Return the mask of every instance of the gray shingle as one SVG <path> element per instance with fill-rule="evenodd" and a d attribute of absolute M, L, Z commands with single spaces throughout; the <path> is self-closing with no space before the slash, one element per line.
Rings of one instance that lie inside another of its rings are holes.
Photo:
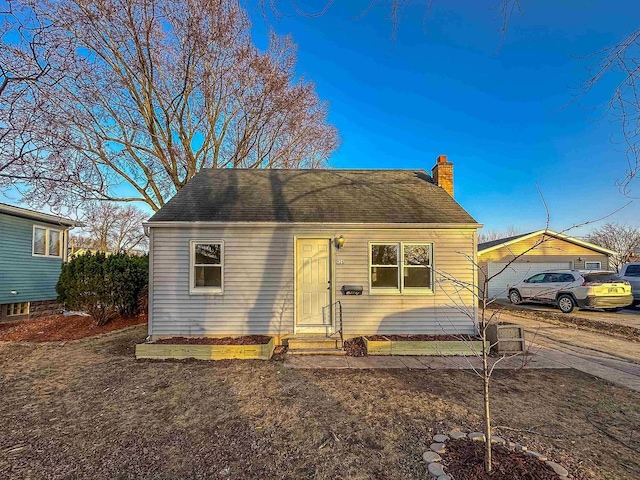
<path fill-rule="evenodd" d="M 352 223 L 477 223 L 468 213 L 441 188 L 434 184 L 432 179 L 424 170 L 316 170 L 204 169 L 195 176 L 148 221 L 209 221 L 230 222 L 243 221 Z"/>
<path fill-rule="evenodd" d="M 503 244 L 531 234 L 532 232 L 527 233 L 519 234 L 512 236 L 499 239 L 481 243 L 478 244 L 478 250 L 479 252 L 495 246 Z"/>

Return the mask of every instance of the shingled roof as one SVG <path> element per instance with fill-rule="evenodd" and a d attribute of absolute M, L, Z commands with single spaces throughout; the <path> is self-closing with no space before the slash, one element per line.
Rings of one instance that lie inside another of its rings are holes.
<path fill-rule="evenodd" d="M 480 243 L 478 245 L 478 251 L 482 251 L 492 247 L 513 241 L 526 236 L 530 235 L 536 232 L 529 232 L 527 233 L 519 234 L 512 236 Z"/>
<path fill-rule="evenodd" d="M 150 219 L 148 223 L 177 221 L 186 222 L 286 222 L 319 223 L 414 223 L 473 224 L 477 223 L 463 208 L 440 187 L 434 184 L 432 179 L 424 170 L 319 170 L 239 169 L 204 169 L 196 175 Z"/>

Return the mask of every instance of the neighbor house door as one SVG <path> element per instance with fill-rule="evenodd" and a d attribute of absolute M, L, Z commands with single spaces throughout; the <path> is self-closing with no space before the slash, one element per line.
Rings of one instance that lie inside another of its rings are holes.
<path fill-rule="evenodd" d="M 312 331 L 316 329 L 324 331 L 326 327 L 332 325 L 331 284 L 331 264 L 330 239 L 312 239 L 296 239 L 296 331 Z"/>

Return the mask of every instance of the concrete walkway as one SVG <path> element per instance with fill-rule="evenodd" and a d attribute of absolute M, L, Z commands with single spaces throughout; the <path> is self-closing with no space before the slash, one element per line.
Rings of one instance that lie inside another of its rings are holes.
<path fill-rule="evenodd" d="M 512 357 L 500 362 L 495 369 L 541 369 L 572 368 L 640 392 L 640 344 L 615 338 L 610 336 L 547 323 L 543 321 L 527 319 L 504 312 L 499 320 L 518 323 L 524 326 L 530 355 Z M 427 356 L 423 357 L 405 356 L 380 356 L 358 357 L 313 355 L 287 355 L 285 366 L 289 368 L 316 369 L 395 369 L 399 368 L 412 369 L 463 369 L 480 368 L 482 359 L 475 357 L 457 357 Z M 491 362 L 497 361 L 492 357 Z"/>

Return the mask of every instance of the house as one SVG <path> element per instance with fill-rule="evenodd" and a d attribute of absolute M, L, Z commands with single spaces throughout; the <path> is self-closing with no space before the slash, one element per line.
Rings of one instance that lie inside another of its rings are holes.
<path fill-rule="evenodd" d="M 616 254 L 613 251 L 585 241 L 546 229 L 517 235 L 482 243 L 478 245 L 479 284 L 482 289 L 485 273 L 490 277 L 503 270 L 508 263 L 512 262 L 501 274 L 490 280 L 488 287 L 488 298 L 507 298 L 507 285 L 516 283 L 537 273 L 550 269 L 609 270 L 609 257 Z"/>
<path fill-rule="evenodd" d="M 308 170 L 204 169 L 193 178 L 144 225 L 150 237 L 150 267 L 149 334 L 152 339 L 164 336 L 206 336 L 264 334 L 277 336 L 279 340 L 294 335 L 329 335 L 341 331 L 346 337 L 365 334 L 431 334 L 475 332 L 475 303 L 469 289 L 455 283 L 454 278 L 466 286 L 474 284 L 476 271 L 473 266 L 479 225 L 453 198 L 453 165 L 440 155 L 430 177 L 424 170 Z M 470 309 L 470 317 L 459 307 L 463 303 Z"/>
<path fill-rule="evenodd" d="M 72 220 L 6 204 L 0 203 L 0 321 L 9 321 L 48 315 L 59 310 L 55 288 L 60 274 L 62 264 L 67 258 L 68 231 L 78 224 Z"/>

